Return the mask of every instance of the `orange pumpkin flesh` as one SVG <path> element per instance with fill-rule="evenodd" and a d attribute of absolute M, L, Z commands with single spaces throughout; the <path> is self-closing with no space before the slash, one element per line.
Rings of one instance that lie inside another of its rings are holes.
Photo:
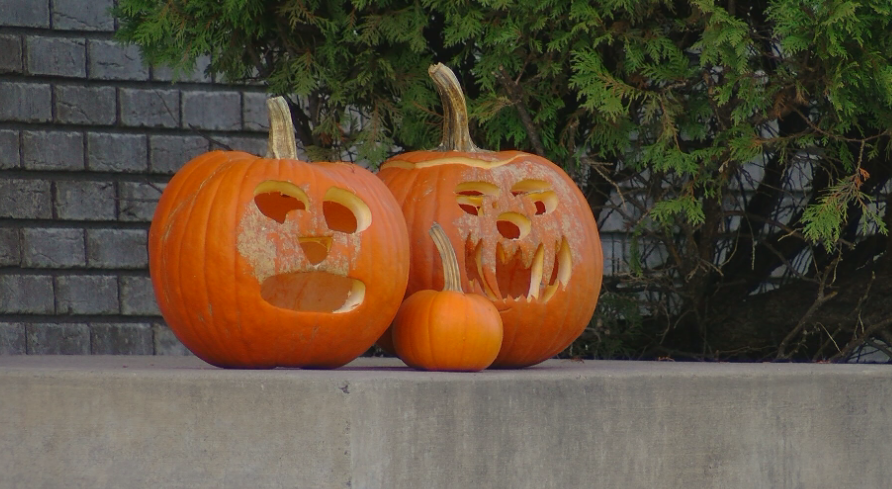
<path fill-rule="evenodd" d="M 150 273 L 161 313 L 174 333 L 187 348 L 210 364 L 225 367 L 258 368 L 287 367 L 332 368 L 347 363 L 366 351 L 389 325 L 403 299 L 408 275 L 408 246 L 405 224 L 390 193 L 373 174 L 355 165 L 343 163 L 308 163 L 297 160 L 289 111 L 283 99 L 271 99 L 270 155 L 264 158 L 237 151 L 215 151 L 201 155 L 186 164 L 169 182 L 158 204 L 149 234 Z"/>
<path fill-rule="evenodd" d="M 492 152 L 478 149 L 469 138 L 464 98 L 454 73 L 439 63 L 429 69 L 444 104 L 444 133 L 442 145 L 433 151 L 418 151 L 398 155 L 384 162 L 378 174 L 400 203 L 407 222 L 412 243 L 410 273 L 407 293 L 439 287 L 443 282 L 435 264 L 436 252 L 433 246 L 423 244 L 423 235 L 433 222 L 442 223 L 448 238 L 457 251 L 463 290 L 485 294 L 500 311 L 504 329 L 503 345 L 493 367 L 525 367 L 544 361 L 560 352 L 582 333 L 592 317 L 600 290 L 603 266 L 603 258 L 596 222 L 587 201 L 571 178 L 556 165 L 541 157 L 518 151 Z M 388 345 L 386 335 L 377 343 L 384 349 Z"/>
<path fill-rule="evenodd" d="M 503 331 L 499 312 L 488 299 L 480 295 L 463 293 L 460 287 L 460 274 L 455 253 L 444 231 L 438 224 L 434 224 L 430 233 L 440 254 L 445 276 L 443 291 L 421 290 L 408 297 L 401 306 L 393 324 L 392 339 L 397 354 L 408 366 L 426 370 L 477 371 L 490 367 L 501 347 Z"/>

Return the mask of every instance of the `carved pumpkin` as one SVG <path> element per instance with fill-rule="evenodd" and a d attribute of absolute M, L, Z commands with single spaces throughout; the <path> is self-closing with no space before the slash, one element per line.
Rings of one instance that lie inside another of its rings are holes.
<path fill-rule="evenodd" d="M 174 175 L 160 198 L 149 233 L 150 273 L 161 312 L 171 329 L 187 348 L 207 362 L 217 366 L 250 368 L 295 367 L 333 368 L 349 362 L 367 350 L 390 324 L 403 298 L 408 277 L 408 244 L 405 224 L 395 200 L 380 180 L 363 168 L 347 163 L 308 163 L 297 160 L 290 115 L 284 99 L 270 99 L 270 153 L 264 158 L 237 151 L 214 151 L 196 157 Z"/>
<path fill-rule="evenodd" d="M 410 367 L 427 370 L 478 371 L 487 368 L 496 358 L 501 347 L 503 331 L 500 313 L 486 297 L 475 294 L 465 294 L 460 287 L 460 272 L 455 252 L 441 226 L 435 223 L 430 232 L 441 258 L 444 277 L 443 291 L 422 290 L 410 295 L 402 304 L 393 323 L 392 338 L 397 355 Z"/>
<path fill-rule="evenodd" d="M 433 222 L 441 223 L 458 254 L 463 289 L 487 295 L 500 311 L 504 330 L 503 345 L 493 367 L 522 367 L 536 364 L 559 353 L 583 332 L 593 314 L 601 285 L 603 258 L 596 222 L 587 201 L 570 177 L 556 165 L 542 157 L 518 151 L 491 152 L 477 148 L 470 139 L 464 98 L 455 75 L 440 63 L 429 70 L 444 102 L 444 141 L 436 150 L 411 152 L 395 156 L 382 164 L 378 176 L 386 183 L 403 209 L 412 243 L 410 277 L 407 293 L 442 287 L 443 278 L 436 264 L 436 249 L 423 238 Z M 377 344 L 387 350 L 392 340 L 385 335 Z"/>

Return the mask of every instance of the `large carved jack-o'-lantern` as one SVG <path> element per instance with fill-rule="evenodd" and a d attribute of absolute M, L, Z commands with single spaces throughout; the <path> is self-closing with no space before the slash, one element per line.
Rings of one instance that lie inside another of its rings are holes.
<path fill-rule="evenodd" d="M 457 80 L 448 68 L 439 64 L 431 67 L 430 73 L 436 84 L 444 105 L 444 141 L 435 151 L 418 151 L 398 155 L 383 163 L 378 174 L 391 190 L 402 208 L 407 221 L 412 248 L 408 294 L 425 289 L 439 289 L 444 282 L 437 264 L 437 252 L 425 237 L 433 222 L 441 223 L 458 254 L 464 291 L 486 294 L 501 312 L 504 330 L 502 347 L 493 367 L 522 367 L 536 364 L 559 353 L 583 332 L 593 314 L 599 293 L 603 267 L 602 250 L 595 220 L 585 198 L 570 177 L 556 165 L 539 156 L 517 151 L 492 152 L 479 149 L 471 141 L 468 131 L 465 101 Z M 391 348 L 386 334 L 378 343 L 385 349 Z"/>
<path fill-rule="evenodd" d="M 298 161 L 290 116 L 284 98 L 270 99 L 270 153 L 266 159 L 237 151 L 215 151 L 201 155 L 188 163 L 170 180 L 158 204 L 149 234 L 150 272 L 161 312 L 171 329 L 187 348 L 207 362 L 224 367 L 269 368 L 278 366 L 329 368 L 346 364 L 368 349 L 390 324 L 403 298 L 408 277 L 408 244 L 405 223 L 390 192 L 373 174 L 355 165 L 344 163 L 309 163 Z"/>

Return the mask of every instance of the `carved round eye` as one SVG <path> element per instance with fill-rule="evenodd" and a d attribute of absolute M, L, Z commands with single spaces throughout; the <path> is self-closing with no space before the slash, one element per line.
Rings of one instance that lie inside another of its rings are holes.
<path fill-rule="evenodd" d="M 558 197 L 549 183 L 541 180 L 527 179 L 516 183 L 512 188 L 512 195 L 517 196 L 521 196 L 532 201 L 536 209 L 536 215 L 543 215 L 551 212 L 558 206 Z"/>
<path fill-rule="evenodd" d="M 528 194 L 526 196 L 533 201 L 536 207 L 536 215 L 542 215 L 552 212 L 558 206 L 558 198 L 555 192 L 551 191 L 547 191 L 538 193 Z"/>
<path fill-rule="evenodd" d="M 504 237 L 510 239 L 520 239 L 526 236 L 531 231 L 531 222 L 529 218 L 521 214 L 514 212 L 507 212 L 499 215 L 496 222 L 497 228 L 500 234 Z"/>
<path fill-rule="evenodd" d="M 254 189 L 254 202 L 260 212 L 266 216 L 280 223 L 284 223 L 286 217 L 289 212 L 297 210 L 305 210 L 308 206 L 308 198 L 306 193 L 300 188 L 290 182 L 270 180 L 261 183 Z"/>
<path fill-rule="evenodd" d="M 334 231 L 351 234 L 361 232 L 370 226 L 372 217 L 370 209 L 364 201 L 351 191 L 335 187 L 331 187 L 326 193 L 323 200 L 323 214 L 328 228 Z"/>
<path fill-rule="evenodd" d="M 501 191 L 498 187 L 491 183 L 479 181 L 473 181 L 471 182 L 464 182 L 456 186 L 455 192 L 458 205 L 465 212 L 472 215 L 480 215 L 482 211 L 484 199 L 487 195 L 496 198 L 500 195 Z"/>

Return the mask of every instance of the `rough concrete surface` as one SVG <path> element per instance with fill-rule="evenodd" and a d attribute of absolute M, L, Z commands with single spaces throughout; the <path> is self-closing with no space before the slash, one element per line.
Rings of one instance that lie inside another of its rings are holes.
<path fill-rule="evenodd" d="M 892 481 L 892 367 L 875 365 L 699 364 L 552 360 L 531 369 L 475 373 L 427 373 L 410 370 L 395 360 L 363 359 L 333 371 L 283 370 L 256 371 L 215 369 L 192 357 L 0 356 L 0 488 L 390 488 L 657 488 L 888 489 Z"/>

